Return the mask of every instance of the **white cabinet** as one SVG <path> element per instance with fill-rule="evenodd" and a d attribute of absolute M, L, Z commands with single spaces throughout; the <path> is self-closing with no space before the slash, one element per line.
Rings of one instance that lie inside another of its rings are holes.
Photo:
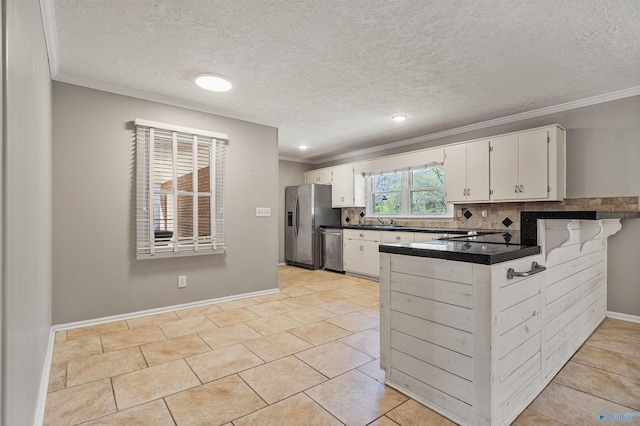
<path fill-rule="evenodd" d="M 565 190 L 564 130 L 558 126 L 553 126 L 548 128 L 537 129 L 520 133 L 507 135 L 490 139 L 490 165 L 491 201 L 536 200 L 564 200 Z"/>
<path fill-rule="evenodd" d="M 447 202 L 466 202 L 489 201 L 489 141 L 485 140 L 467 143 L 454 145 L 445 148 L 445 161 L 444 165 L 445 173 L 445 198 Z"/>
<path fill-rule="evenodd" d="M 381 232 L 368 230 L 355 230 L 345 229 L 343 235 L 343 260 L 345 272 L 377 277 L 379 276 L 379 256 L 378 249 L 381 238 Z"/>
<path fill-rule="evenodd" d="M 365 207 L 365 192 L 364 177 L 360 174 L 355 173 L 353 164 L 346 164 L 344 165 L 334 166 L 332 169 L 333 178 L 332 179 L 332 207 Z"/>
<path fill-rule="evenodd" d="M 323 168 L 321 169 L 310 170 L 305 173 L 305 183 L 310 184 L 314 183 L 317 184 L 321 184 L 332 185 L 332 168 Z"/>
<path fill-rule="evenodd" d="M 379 267 L 380 263 L 379 245 L 386 243 L 419 242 L 424 241 L 428 241 L 439 238 L 441 234 L 434 233 L 389 231 L 360 230 L 348 229 L 344 229 L 343 234 L 343 264 L 345 272 L 372 277 L 378 278 L 380 273 Z"/>

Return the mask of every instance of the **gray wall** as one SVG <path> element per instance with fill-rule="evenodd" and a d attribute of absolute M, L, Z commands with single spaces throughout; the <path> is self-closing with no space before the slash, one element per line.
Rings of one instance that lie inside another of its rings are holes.
<path fill-rule="evenodd" d="M 51 323 L 51 84 L 39 0 L 7 0 L 3 3 L 4 13 L 2 39 L 4 49 L 3 68 L 3 92 L 2 183 L 2 343 L 2 413 L 0 421 L 3 425 L 33 425 Z"/>
<path fill-rule="evenodd" d="M 278 216 L 255 217 L 255 207 L 270 207 L 273 212 L 278 212 L 277 129 L 265 126 L 57 82 L 53 86 L 53 323 L 59 324 L 232 295 L 277 288 L 277 272 Z M 229 138 L 225 195 L 225 240 L 227 248 L 225 255 L 136 261 L 134 253 L 135 235 L 134 132 L 131 123 L 136 117 L 167 123 L 227 133 Z M 188 288 L 177 290 L 177 275 L 188 275 Z"/>
<path fill-rule="evenodd" d="M 371 154 L 356 156 L 337 162 L 320 164 L 313 168 L 325 167 L 337 163 L 351 162 L 489 136 L 557 123 L 567 128 L 567 198 L 628 196 L 640 196 L 640 96 L 628 98 L 557 113 L 439 139 Z M 608 282 L 609 287 L 608 310 L 621 313 L 640 316 L 640 282 L 634 272 L 638 262 L 637 250 L 635 246 L 640 238 L 640 218 L 623 221 L 623 229 L 609 240 L 609 259 Z"/>
<path fill-rule="evenodd" d="M 622 230 L 608 239 L 609 253 L 607 265 L 608 271 L 608 281 L 607 304 L 610 311 L 632 315 L 640 316 L 640 280 L 638 276 L 638 266 L 640 259 L 640 251 L 637 247 L 640 236 L 640 219 L 623 219 L 622 224 Z"/>
<path fill-rule="evenodd" d="M 304 172 L 317 167 L 310 164 L 279 160 L 278 199 L 278 263 L 285 263 L 284 248 L 284 239 L 286 214 L 284 204 L 284 194 L 286 186 L 298 185 L 304 183 Z"/>

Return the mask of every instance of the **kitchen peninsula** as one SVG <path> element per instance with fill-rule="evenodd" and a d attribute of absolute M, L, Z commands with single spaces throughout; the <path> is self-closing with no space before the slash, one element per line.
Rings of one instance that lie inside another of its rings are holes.
<path fill-rule="evenodd" d="M 505 241 L 500 234 L 418 243 L 385 244 L 380 246 L 381 336 L 381 363 L 386 383 L 458 423 L 465 425 L 502 425 L 511 423 L 544 388 L 604 318 L 606 307 L 606 278 L 607 238 L 622 228 L 619 219 L 584 220 L 580 219 L 547 219 L 537 221 L 537 246 L 522 246 L 517 239 Z"/>

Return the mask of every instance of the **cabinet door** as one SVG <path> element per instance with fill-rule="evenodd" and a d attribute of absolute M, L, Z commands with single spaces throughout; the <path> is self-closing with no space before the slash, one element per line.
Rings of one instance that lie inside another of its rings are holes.
<path fill-rule="evenodd" d="M 354 181 L 353 174 L 353 165 L 341 165 L 333 168 L 332 207 L 348 207 L 353 205 L 353 185 Z"/>
<path fill-rule="evenodd" d="M 518 180 L 520 190 L 519 199 L 546 199 L 548 195 L 548 164 L 547 131 L 545 130 L 524 133 L 520 135 L 518 143 L 519 151 L 518 155 L 519 159 L 519 176 Z"/>
<path fill-rule="evenodd" d="M 343 249 L 344 269 L 348 272 L 377 277 L 379 276 L 379 255 L 378 250 L 379 242 L 375 241 L 355 240 L 348 239 L 344 241 Z"/>
<path fill-rule="evenodd" d="M 380 258 L 379 247 L 380 243 L 376 241 L 361 241 L 363 248 L 365 263 L 363 270 L 364 274 L 376 277 L 379 277 L 380 273 Z"/>
<path fill-rule="evenodd" d="M 466 144 L 466 175 L 467 201 L 488 201 L 490 188 L 489 183 L 489 140 L 479 141 Z M 445 174 L 445 183 L 447 178 Z"/>
<path fill-rule="evenodd" d="M 314 183 L 317 184 L 326 184 L 331 185 L 332 174 L 330 168 L 320 169 L 312 170 L 305 172 L 305 183 L 310 184 Z"/>
<path fill-rule="evenodd" d="M 509 200 L 518 199 L 518 190 L 517 185 L 519 184 L 518 169 L 519 158 L 518 151 L 518 135 L 511 135 L 490 139 L 491 150 L 490 157 L 490 182 L 492 191 L 491 200 Z"/>
<path fill-rule="evenodd" d="M 446 202 L 455 202 L 466 201 L 467 175 L 467 149 L 466 145 L 462 144 L 445 148 L 445 158 L 444 167 L 445 179 L 444 183 L 445 195 Z"/>

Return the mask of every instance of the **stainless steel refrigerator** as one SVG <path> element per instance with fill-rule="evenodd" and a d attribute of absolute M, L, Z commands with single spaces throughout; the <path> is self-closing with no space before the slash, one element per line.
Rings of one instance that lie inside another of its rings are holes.
<path fill-rule="evenodd" d="M 299 266 L 311 269 L 318 269 L 322 267 L 321 260 L 321 239 L 320 226 L 335 226 L 340 225 L 340 209 L 331 208 L 331 185 L 306 184 L 297 186 L 290 186 L 285 188 L 285 207 L 286 215 L 285 238 L 285 260 L 287 264 Z"/>

